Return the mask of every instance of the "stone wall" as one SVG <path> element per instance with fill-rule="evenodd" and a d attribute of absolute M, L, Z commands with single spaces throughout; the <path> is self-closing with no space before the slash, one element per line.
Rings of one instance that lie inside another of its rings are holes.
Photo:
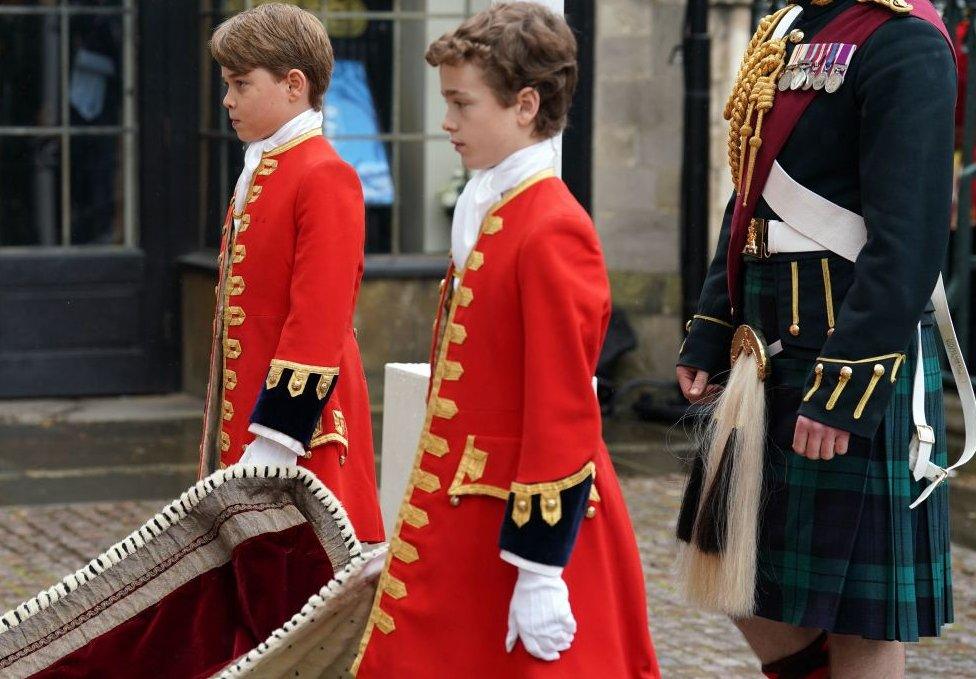
<path fill-rule="evenodd" d="M 618 377 L 622 379 L 639 376 L 669 379 L 681 337 L 680 300 L 679 217 L 682 89 L 680 59 L 672 58 L 673 48 L 681 42 L 684 4 L 673 0 L 599 0 L 595 47 L 595 91 L 593 216 L 602 241 L 610 273 L 615 305 L 626 311 L 638 337 L 639 347 L 622 361 Z"/>
<path fill-rule="evenodd" d="M 675 50 L 682 40 L 685 3 L 674 0 L 599 0 L 596 32 L 593 215 L 604 247 L 616 306 L 626 311 L 638 335 L 639 347 L 621 362 L 618 378 L 647 377 L 672 380 L 674 359 L 683 334 L 680 301 L 680 188 L 682 137 L 683 93 L 681 57 Z M 727 164 L 727 124 L 722 117 L 724 103 L 750 35 L 750 4 L 741 0 L 713 0 L 708 20 L 712 43 L 712 74 L 710 195 L 701 197 L 709 203 L 711 242 L 714 246 L 731 186 Z"/>

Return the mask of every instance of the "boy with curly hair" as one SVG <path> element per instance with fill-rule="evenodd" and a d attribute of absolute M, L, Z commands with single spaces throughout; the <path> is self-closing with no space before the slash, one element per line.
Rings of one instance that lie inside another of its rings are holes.
<path fill-rule="evenodd" d="M 427 62 L 438 68 L 447 108 L 443 127 L 472 177 L 458 202 L 452 227 L 452 254 L 434 334 L 434 354 L 426 417 L 414 465 L 355 669 L 360 677 L 595 677 L 659 677 L 648 630 L 643 576 L 634 534 L 601 433 L 600 409 L 591 383 L 610 312 L 609 284 L 599 241 L 591 220 L 554 172 L 558 157 L 553 137 L 563 130 L 577 79 L 576 42 L 565 20 L 534 2 L 497 3 L 429 45 Z"/>

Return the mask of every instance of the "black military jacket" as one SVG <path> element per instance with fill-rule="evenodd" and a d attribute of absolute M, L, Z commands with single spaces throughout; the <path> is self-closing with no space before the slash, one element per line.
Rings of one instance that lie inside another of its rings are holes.
<path fill-rule="evenodd" d="M 820 259 L 799 257 L 799 333 L 793 334 L 786 325 L 766 341 L 782 340 L 783 345 L 815 360 L 804 391 L 811 396 L 800 406 L 801 415 L 862 436 L 873 437 L 889 402 L 896 374 L 909 350 L 944 261 L 948 238 L 951 205 L 956 72 L 949 44 L 934 26 L 914 16 L 893 16 L 856 49 L 843 85 L 833 94 L 821 92 L 802 115 L 777 159 L 791 177 L 821 196 L 864 217 L 869 238 L 856 263 L 832 258 L 833 329 L 828 327 Z M 729 368 L 729 346 L 738 315 L 730 306 L 726 278 L 726 252 L 735 196 L 726 209 L 717 251 L 707 273 L 696 316 L 687 323 L 688 334 L 677 363 L 718 375 Z M 804 33 L 803 43 L 816 42 L 816 33 L 856 0 L 837 0 L 822 8 L 801 0 L 804 13 L 793 26 Z M 756 218 L 780 219 L 764 202 L 756 208 Z M 847 382 L 839 397 L 831 400 L 839 381 Z"/>

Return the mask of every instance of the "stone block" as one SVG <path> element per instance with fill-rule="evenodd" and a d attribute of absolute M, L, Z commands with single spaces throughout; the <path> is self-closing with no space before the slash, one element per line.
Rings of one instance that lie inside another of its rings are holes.
<path fill-rule="evenodd" d="M 645 210 L 597 211 L 596 222 L 601 238 L 608 267 L 613 270 L 622 270 L 652 273 L 666 273 L 677 272 L 680 268 L 678 248 L 677 229 L 678 220 L 676 216 L 658 214 Z"/>
<path fill-rule="evenodd" d="M 597 31 L 600 36 L 625 36 L 640 35 L 649 36 L 651 32 L 651 3 L 646 0 L 602 0 L 597 3 Z"/>

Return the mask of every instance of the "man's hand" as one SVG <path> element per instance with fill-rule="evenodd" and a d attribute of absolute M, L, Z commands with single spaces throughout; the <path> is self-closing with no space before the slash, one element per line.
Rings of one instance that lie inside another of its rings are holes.
<path fill-rule="evenodd" d="M 847 454 L 850 436 L 849 432 L 831 427 L 810 419 L 801 415 L 797 420 L 793 441 L 793 451 L 812 460 L 822 459 L 831 460 L 835 454 L 842 455 Z"/>
<path fill-rule="evenodd" d="M 711 398 L 721 391 L 722 386 L 714 384 L 708 385 L 709 373 L 698 369 L 679 365 L 676 369 L 678 383 L 684 397 L 691 403 L 695 403 Z"/>

